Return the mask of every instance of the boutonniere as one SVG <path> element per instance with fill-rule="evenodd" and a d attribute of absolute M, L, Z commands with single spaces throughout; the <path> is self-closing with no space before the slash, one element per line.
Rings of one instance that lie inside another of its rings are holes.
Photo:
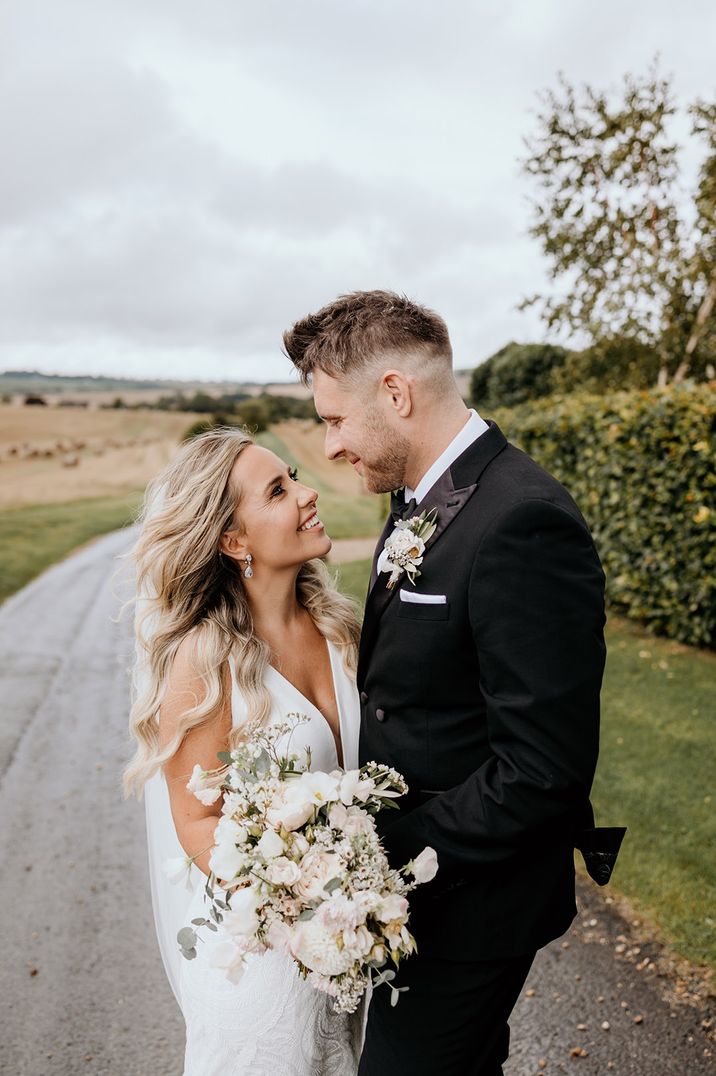
<path fill-rule="evenodd" d="M 378 559 L 377 566 L 377 573 L 390 572 L 390 577 L 387 582 L 387 588 L 391 590 L 404 572 L 412 584 L 421 573 L 418 567 L 422 562 L 426 543 L 435 531 L 437 524 L 437 509 L 434 508 L 410 519 L 398 521 L 392 533 L 387 539 Z"/>

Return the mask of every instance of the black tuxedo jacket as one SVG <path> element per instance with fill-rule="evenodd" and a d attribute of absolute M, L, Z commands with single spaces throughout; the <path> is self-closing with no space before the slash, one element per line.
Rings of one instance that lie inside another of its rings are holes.
<path fill-rule="evenodd" d="M 392 591 L 387 589 L 388 574 L 372 575 L 360 647 L 358 680 L 361 702 L 360 762 L 375 760 L 393 765 L 410 785 L 399 812 L 386 810 L 376 817 L 392 864 L 400 867 L 429 844 L 438 854 L 438 876 L 412 894 L 411 925 L 421 952 L 464 960 L 525 954 L 564 932 L 575 915 L 573 850 L 579 834 L 593 826 L 589 794 L 598 754 L 599 697 L 605 660 L 604 574 L 586 523 L 568 492 L 524 453 L 508 443 L 495 423 L 453 463 L 420 503 L 419 510 L 438 508 L 437 530 L 428 542 L 415 587 L 403 575 Z M 414 604 L 401 599 L 400 590 L 446 596 L 443 604 Z M 375 555 L 394 526 L 389 518 Z"/>

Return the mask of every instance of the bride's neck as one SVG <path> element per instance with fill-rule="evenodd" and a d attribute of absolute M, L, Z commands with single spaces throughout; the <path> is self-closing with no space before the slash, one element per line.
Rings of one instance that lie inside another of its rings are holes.
<path fill-rule="evenodd" d="M 291 631 L 305 615 L 305 610 L 298 601 L 296 590 L 297 572 L 289 575 L 258 578 L 256 574 L 245 586 L 256 634 L 268 641 L 272 638 Z"/>

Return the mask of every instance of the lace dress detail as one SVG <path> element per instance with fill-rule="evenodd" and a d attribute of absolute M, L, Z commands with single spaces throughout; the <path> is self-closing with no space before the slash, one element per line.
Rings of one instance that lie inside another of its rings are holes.
<path fill-rule="evenodd" d="M 334 1014 L 331 999 L 304 982 L 291 958 L 272 952 L 251 956 L 238 984 L 229 983 L 222 971 L 209 966 L 208 954 L 215 935 L 211 935 L 200 947 L 195 961 L 183 961 L 180 973 L 180 993 L 187 1034 L 184 1076 L 356 1076 L 361 1052 L 367 1008 L 366 998 L 355 1014 Z M 334 736 L 323 714 L 274 669 L 269 667 L 265 681 L 274 701 L 270 721 L 283 720 L 289 711 L 308 715 L 310 721 L 294 730 L 290 750 L 300 751 L 310 744 L 313 769 L 330 771 L 338 766 Z M 343 667 L 339 651 L 328 642 L 346 768 L 357 767 L 359 707 L 355 686 Z M 242 722 L 246 712 L 232 673 L 232 723 Z M 205 915 L 203 884 L 198 886 L 192 898 L 188 919 Z"/>

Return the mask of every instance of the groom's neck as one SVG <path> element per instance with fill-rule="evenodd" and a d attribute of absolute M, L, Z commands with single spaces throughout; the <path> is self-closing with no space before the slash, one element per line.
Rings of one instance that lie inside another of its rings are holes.
<path fill-rule="evenodd" d="M 470 411 L 461 399 L 447 407 L 433 409 L 430 414 L 420 415 L 420 432 L 411 442 L 411 450 L 406 464 L 405 485 L 415 490 L 426 473 L 447 448 L 469 420 Z"/>

